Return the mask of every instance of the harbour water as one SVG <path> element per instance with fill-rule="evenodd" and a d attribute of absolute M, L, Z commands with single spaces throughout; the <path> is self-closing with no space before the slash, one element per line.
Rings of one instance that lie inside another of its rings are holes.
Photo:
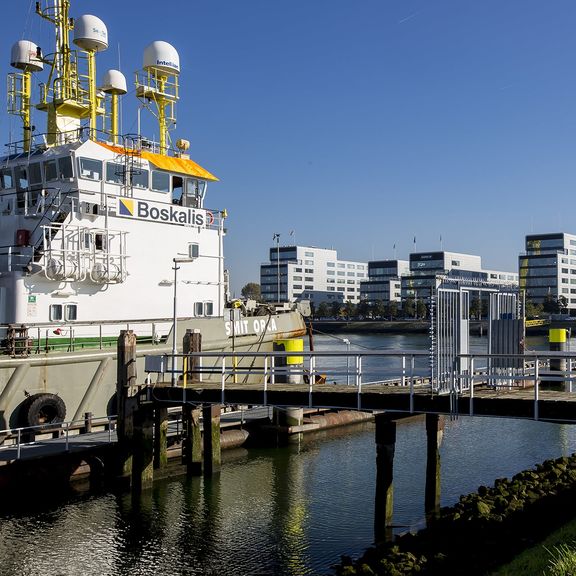
<path fill-rule="evenodd" d="M 374 426 L 370 423 L 322 432 L 304 438 L 300 445 L 276 450 L 239 450 L 227 453 L 221 475 L 210 480 L 174 478 L 158 482 L 151 491 L 136 499 L 124 494 L 78 494 L 54 501 L 19 506 L 17 512 L 0 511 L 0 575 L 22 576 L 132 575 L 149 576 L 188 575 L 297 576 L 330 574 L 330 565 L 338 561 L 341 554 L 356 556 L 373 542 L 375 478 Z M 496 478 L 510 476 L 541 461 L 576 451 L 576 430 L 569 426 L 526 421 L 461 417 L 456 420 L 447 420 L 442 447 L 442 505 L 452 504 L 462 494 L 474 491 L 480 484 L 492 484 Z M 394 524 L 401 530 L 420 526 L 424 513 L 425 433 L 423 420 L 415 419 L 399 425 L 395 461 Z M 355 344 L 367 348 L 414 349 L 428 346 L 425 335 L 346 335 L 354 352 Z M 346 350 L 347 345 L 335 337 L 316 337 L 315 348 Z M 527 342 L 533 348 L 546 347 L 542 339 Z M 474 345 L 481 348 L 483 341 L 477 340 Z"/>

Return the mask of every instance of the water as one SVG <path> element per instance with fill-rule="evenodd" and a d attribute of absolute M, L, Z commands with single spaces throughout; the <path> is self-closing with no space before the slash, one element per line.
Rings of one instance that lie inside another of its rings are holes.
<path fill-rule="evenodd" d="M 221 475 L 211 480 L 175 478 L 156 483 L 153 490 L 139 498 L 115 494 L 82 495 L 21 509 L 16 513 L 0 513 L 0 576 L 85 576 L 252 575 L 299 576 L 328 574 L 341 554 L 358 555 L 373 542 L 375 479 L 374 425 L 366 424 L 323 432 L 305 438 L 301 445 L 279 450 L 239 450 L 227 453 Z M 497 477 L 508 477 L 543 460 L 576 452 L 576 428 L 536 422 L 462 417 L 454 421 L 447 420 L 442 447 L 442 504 L 447 506 L 482 484 L 492 484 Z M 423 517 L 426 444 L 424 421 L 420 419 L 399 424 L 394 466 L 395 484 L 394 524 L 400 527 L 418 526 Z M 368 347 L 427 347 L 425 336 L 348 336 L 352 342 Z M 328 337 L 316 339 L 316 347 L 342 346 L 341 342 Z M 532 347 L 542 347 L 542 341 L 532 341 Z"/>

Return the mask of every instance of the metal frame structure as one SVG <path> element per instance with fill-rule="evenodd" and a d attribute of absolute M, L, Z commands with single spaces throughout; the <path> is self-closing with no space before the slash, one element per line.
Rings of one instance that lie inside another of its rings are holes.
<path fill-rule="evenodd" d="M 517 286 L 496 284 L 473 279 L 444 277 L 439 279 L 431 299 L 430 360 L 432 386 L 434 391 L 441 394 L 461 392 L 470 388 L 470 379 L 460 377 L 467 374 L 472 376 L 470 362 L 466 355 L 470 353 L 470 293 L 489 293 L 488 328 L 488 351 L 489 355 L 500 354 L 516 354 L 523 353 L 524 337 L 524 305 L 522 296 Z M 488 374 L 496 376 L 510 368 L 523 369 L 525 363 L 517 357 L 496 358 L 490 357 L 488 364 Z M 490 381 L 496 386 L 496 378 Z"/>

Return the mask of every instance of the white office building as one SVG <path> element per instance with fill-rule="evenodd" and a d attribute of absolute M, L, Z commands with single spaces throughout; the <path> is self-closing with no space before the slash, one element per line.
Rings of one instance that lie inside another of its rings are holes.
<path fill-rule="evenodd" d="M 367 262 L 338 260 L 337 250 L 304 246 L 275 246 L 270 249 L 270 261 L 260 266 L 260 281 L 262 297 L 265 302 L 275 302 L 309 300 L 315 305 L 325 302 L 347 302 L 358 303 L 360 299 L 360 283 L 367 278 Z"/>
<path fill-rule="evenodd" d="M 561 296 L 566 298 L 568 310 L 576 310 L 576 235 L 565 233 L 548 233 L 550 234 L 529 235 L 525 236 L 525 253 L 519 256 L 519 265 L 520 287 L 526 294 L 526 299 L 536 304 L 542 304 L 549 298 L 556 300 Z"/>
<path fill-rule="evenodd" d="M 437 252 L 410 253 L 410 271 L 408 275 L 402 277 L 402 300 L 413 298 L 428 302 L 437 284 L 437 279 L 442 276 L 447 276 L 469 280 L 501 284 L 518 284 L 518 274 L 514 272 L 483 270 L 480 256 L 454 252 L 441 251 Z"/>

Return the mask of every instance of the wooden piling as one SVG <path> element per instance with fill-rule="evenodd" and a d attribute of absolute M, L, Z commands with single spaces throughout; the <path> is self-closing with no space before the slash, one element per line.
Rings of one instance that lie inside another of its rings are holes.
<path fill-rule="evenodd" d="M 203 455 L 204 471 L 204 476 L 210 476 L 220 472 L 221 462 L 220 427 L 220 419 L 221 407 L 219 404 L 203 406 L 203 445 L 204 451 Z"/>
<path fill-rule="evenodd" d="M 440 447 L 443 436 L 445 417 L 437 414 L 427 413 L 426 418 L 427 450 L 426 481 L 425 486 L 425 511 L 428 518 L 432 517 L 440 510 L 441 484 L 440 478 L 441 470 Z"/>
<path fill-rule="evenodd" d="M 154 412 L 154 469 L 161 469 L 166 467 L 168 459 L 167 455 L 168 439 L 168 409 L 162 406 L 156 405 Z"/>
<path fill-rule="evenodd" d="M 154 412 L 152 403 L 146 403 L 140 405 L 134 415 L 134 434 L 133 438 L 134 446 L 134 452 L 132 470 L 132 489 L 137 492 L 152 485 L 153 481 L 154 459 Z"/>
<path fill-rule="evenodd" d="M 182 464 L 186 466 L 188 475 L 200 475 L 202 472 L 202 438 L 200 424 L 201 409 L 191 404 L 185 403 L 182 408 L 183 430 Z M 186 355 L 192 352 L 200 352 L 202 347 L 202 338 L 201 333 L 192 331 L 188 329 L 183 339 L 183 353 Z M 198 364 L 198 358 L 193 356 L 186 356 L 186 368 L 184 372 L 183 386 L 187 386 L 189 381 L 193 381 L 199 379 L 197 370 Z"/>
<path fill-rule="evenodd" d="M 132 330 L 122 330 L 118 339 L 117 348 L 117 401 L 118 411 L 117 434 L 118 439 L 117 462 L 117 473 L 119 477 L 125 479 L 129 484 L 132 473 L 134 449 L 134 413 L 137 408 L 137 401 L 135 396 L 137 392 L 136 349 L 136 336 Z"/>
<path fill-rule="evenodd" d="M 386 414 L 379 414 L 375 416 L 376 432 L 376 484 L 375 505 L 374 524 L 375 542 L 381 542 L 392 539 L 393 500 L 393 466 L 396 437 L 396 422 Z"/>

